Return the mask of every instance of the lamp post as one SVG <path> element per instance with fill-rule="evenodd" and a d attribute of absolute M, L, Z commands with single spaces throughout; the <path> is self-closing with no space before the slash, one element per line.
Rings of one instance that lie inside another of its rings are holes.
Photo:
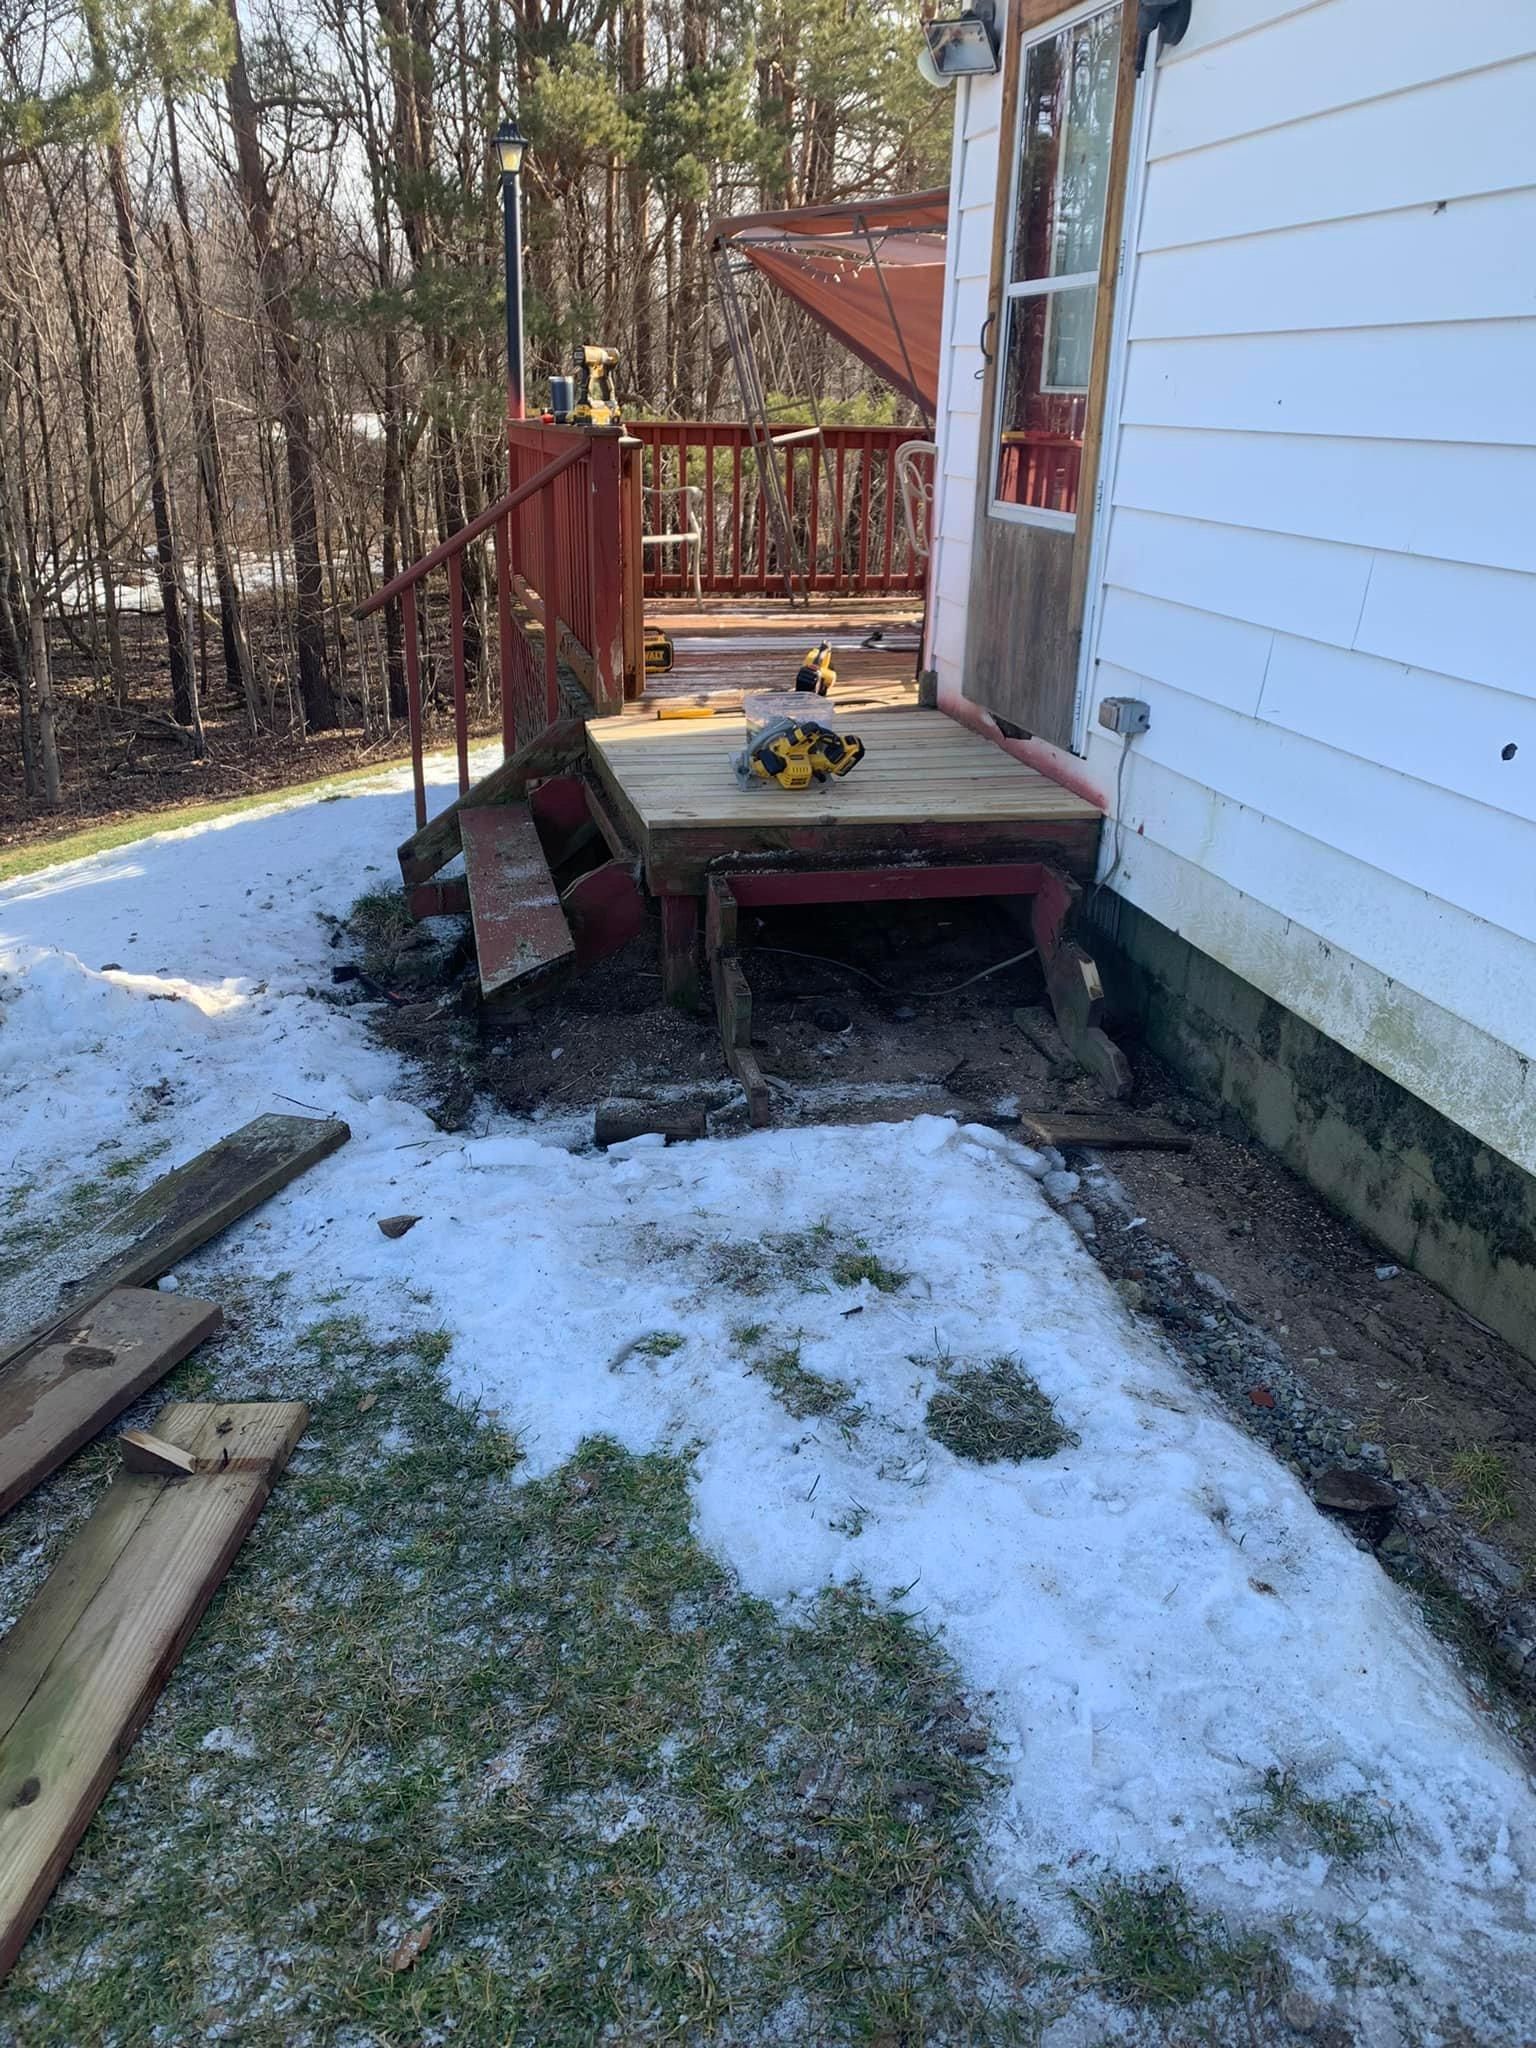
<path fill-rule="evenodd" d="M 519 421 L 525 418 L 522 301 L 521 194 L 520 174 L 527 143 L 514 116 L 507 116 L 498 128 L 495 141 L 500 166 L 504 221 L 506 304 L 506 343 L 510 417 Z"/>

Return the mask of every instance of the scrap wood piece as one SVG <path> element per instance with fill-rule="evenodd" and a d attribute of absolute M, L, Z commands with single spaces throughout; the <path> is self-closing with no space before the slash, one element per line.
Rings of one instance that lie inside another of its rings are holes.
<path fill-rule="evenodd" d="M 92 1308 L 112 1289 L 144 1286 L 225 1229 L 349 1139 L 349 1126 L 338 1120 L 271 1114 L 256 1118 L 151 1185 L 133 1201 L 93 1240 L 98 1262 L 85 1276 L 68 1284 L 65 1301 L 32 1330 L 0 1353 L 0 1374 L 8 1370 L 31 1349 Z"/>
<path fill-rule="evenodd" d="M 23 1616 L 0 1646 L 0 1976 L 9 1970 L 103 1795 L 308 1423 L 304 1403 L 170 1404 L 156 1419 L 153 1434 L 194 1457 L 196 1472 L 178 1482 L 122 1471 L 60 1559 Z"/>
<path fill-rule="evenodd" d="M 1105 996 L 1097 965 L 1091 955 L 1068 935 L 1081 895 L 1080 885 L 1064 872 L 1047 867 L 1030 905 L 1031 928 L 1045 978 L 1046 990 L 1060 1035 L 1078 1064 L 1099 1082 L 1111 1098 L 1123 1098 L 1130 1092 L 1133 1077 L 1126 1056 L 1103 1028 Z"/>
<path fill-rule="evenodd" d="M 1190 1150 L 1193 1142 L 1190 1133 L 1158 1118 L 1140 1118 L 1108 1112 L 1073 1113 L 1020 1109 L 1019 1122 L 1036 1142 L 1058 1148 Z"/>
<path fill-rule="evenodd" d="M 8 1511 L 221 1325 L 222 1313 L 217 1303 L 139 1288 L 117 1288 L 83 1313 L 70 1316 L 50 1339 L 34 1347 L 0 1377 L 0 1516 Z"/>
<path fill-rule="evenodd" d="M 118 1439 L 123 1468 L 132 1473 L 174 1479 L 187 1478 L 197 1471 L 197 1460 L 191 1453 L 146 1430 L 130 1429 L 121 1433 Z"/>
<path fill-rule="evenodd" d="M 613 1098 L 598 1105 L 594 1115 L 594 1143 L 601 1150 L 639 1136 L 662 1135 L 668 1144 L 703 1139 L 707 1134 L 707 1106 L 703 1101 L 689 1100 L 662 1102 Z"/>

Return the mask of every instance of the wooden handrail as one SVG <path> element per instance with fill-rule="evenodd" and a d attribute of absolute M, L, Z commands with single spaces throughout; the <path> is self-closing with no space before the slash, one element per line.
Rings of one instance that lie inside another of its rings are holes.
<path fill-rule="evenodd" d="M 585 435 L 520 486 L 505 495 L 421 559 L 404 569 L 354 611 L 353 617 L 360 620 L 377 611 L 469 545 L 588 452 L 590 445 Z"/>

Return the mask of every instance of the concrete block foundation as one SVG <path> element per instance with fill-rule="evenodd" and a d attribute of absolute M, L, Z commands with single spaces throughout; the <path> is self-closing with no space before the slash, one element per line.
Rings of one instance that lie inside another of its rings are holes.
<path fill-rule="evenodd" d="M 1091 942 L 1116 1017 L 1137 1024 L 1143 1042 L 1197 1090 L 1236 1109 L 1255 1137 L 1405 1264 L 1417 1270 L 1528 1357 L 1536 1358 L 1536 1180 L 1256 988 L 1132 905 L 1101 891 L 1085 908 Z"/>

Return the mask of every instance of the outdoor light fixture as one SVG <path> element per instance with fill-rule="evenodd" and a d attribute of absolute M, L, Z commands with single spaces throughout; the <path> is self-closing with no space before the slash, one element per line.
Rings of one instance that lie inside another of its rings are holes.
<path fill-rule="evenodd" d="M 495 142 L 501 171 L 506 176 L 517 177 L 520 173 L 527 144 L 514 116 L 509 116 L 502 121 L 496 133 Z"/>
<path fill-rule="evenodd" d="M 509 115 L 501 122 L 494 139 L 500 167 L 504 221 L 504 242 L 508 408 L 511 419 L 520 420 L 525 417 L 525 389 L 522 304 L 522 244 L 520 175 L 527 144 L 514 115 Z"/>
<path fill-rule="evenodd" d="M 919 69 L 932 85 L 947 85 L 959 76 L 995 74 L 1000 68 L 999 45 L 995 27 L 995 0 L 975 0 L 959 17 L 929 21 L 923 25 L 924 48 L 919 57 Z"/>

